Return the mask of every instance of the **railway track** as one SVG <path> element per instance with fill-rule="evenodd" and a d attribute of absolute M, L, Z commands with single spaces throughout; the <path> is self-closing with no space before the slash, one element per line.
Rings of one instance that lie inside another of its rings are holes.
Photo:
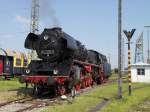
<path fill-rule="evenodd" d="M 27 112 L 32 110 L 36 108 L 40 108 L 48 106 L 54 104 L 52 103 L 58 104 L 57 99 L 58 101 L 58 98 L 44 99 L 28 98 L 24 98 L 20 99 L 14 100 L 0 104 L 0 112 L 9 112 L 7 111 L 12 112 Z"/>
<path fill-rule="evenodd" d="M 34 109 L 41 108 L 51 105 L 54 103 L 56 104 L 57 102 L 56 103 L 56 98 L 55 98 L 45 101 L 40 100 L 33 103 L 32 104 L 32 105 L 25 108 L 20 109 L 15 112 L 25 112 L 30 111 Z"/>
<path fill-rule="evenodd" d="M 12 104 L 12 106 L 15 105 L 20 105 L 16 107 L 20 107 L 18 108 L 17 108 L 13 111 L 18 112 L 23 112 L 32 111 L 34 109 L 38 108 L 42 108 L 52 105 L 57 104 L 61 104 L 60 101 L 60 97 L 58 96 L 59 97 L 44 99 L 40 99 L 29 97 L 22 98 L 20 99 L 10 101 L 3 103 L 0 104 L 0 109 L 0 112 L 5 112 L 7 111 L 7 108 L 11 107 Z M 79 93 L 77 94 L 87 93 L 96 88 L 98 86 L 92 86 L 94 87 L 84 88 L 86 89 L 81 89 Z M 101 85 L 99 86 L 105 86 L 116 82 L 118 80 L 116 79 L 111 79 L 113 80 L 109 80 L 108 82 Z M 71 100 L 69 99 L 71 95 L 69 94 L 67 94 L 68 97 L 67 101 L 70 103 L 72 103 L 73 100 L 71 98 Z M 26 106 L 23 106 L 27 104 L 30 104 Z M 2 108 L 4 108 L 4 109 L 1 109 Z M 5 107 L 6 109 L 5 111 L 5 109 Z"/>
<path fill-rule="evenodd" d="M 12 103 L 19 103 L 17 102 L 24 103 L 22 102 L 33 100 L 33 98 L 29 97 L 25 97 L 27 98 L 22 98 L 14 100 L 13 100 L 6 102 L 0 104 L 0 108 L 6 105 L 8 105 Z"/>
<path fill-rule="evenodd" d="M 29 112 L 33 110 L 33 109 L 44 108 L 48 106 L 57 104 L 61 104 L 65 101 L 65 102 L 67 101 L 68 103 L 72 103 L 73 101 L 73 97 L 72 99 L 71 94 L 67 94 L 67 99 L 65 100 L 62 100 L 60 97 L 60 96 L 53 98 L 42 99 L 29 97 L 27 98 L 23 98 L 15 100 L 10 101 L 3 103 L 0 104 L 0 112 L 8 112 L 6 111 L 13 112 Z M 91 88 L 91 87 L 85 89 L 81 89 L 80 93 L 79 91 L 79 94 L 86 93 L 90 92 L 91 90 L 95 88 L 96 87 Z M 13 108 L 11 107 L 15 108 L 15 109 L 11 111 L 10 109 Z M 28 104 L 27 105 L 27 106 L 24 105 Z"/>

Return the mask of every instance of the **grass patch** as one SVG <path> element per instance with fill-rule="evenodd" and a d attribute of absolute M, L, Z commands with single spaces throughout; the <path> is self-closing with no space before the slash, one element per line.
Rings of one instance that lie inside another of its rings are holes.
<path fill-rule="evenodd" d="M 114 73 L 113 71 L 112 74 L 109 78 L 109 80 L 119 79 L 118 78 L 118 74 Z M 127 74 L 123 74 L 122 77 L 123 78 L 127 78 L 129 76 Z"/>
<path fill-rule="evenodd" d="M 0 92 L 0 103 L 3 102 L 5 102 L 18 99 L 25 97 L 25 95 L 23 94 L 18 94 L 16 91 L 12 92 L 4 91 L 6 92 Z"/>
<path fill-rule="evenodd" d="M 96 88 L 96 89 L 89 93 L 83 94 L 78 97 L 76 97 L 75 102 L 74 100 L 73 104 L 69 104 L 57 105 L 49 107 L 50 108 L 44 111 L 45 112 L 50 112 L 48 111 L 55 112 L 60 112 L 61 109 L 61 112 L 86 112 L 93 107 L 95 107 L 99 102 L 103 101 L 104 98 L 109 98 L 114 95 L 116 90 L 114 90 L 114 86 L 116 85 L 109 85 L 111 86 L 97 87 Z M 111 93 L 108 92 L 112 91 L 111 92 Z"/>
<path fill-rule="evenodd" d="M 113 98 L 115 99 L 112 99 L 111 103 L 104 108 L 101 112 L 117 112 L 115 111 L 120 112 L 127 112 L 131 111 L 132 112 L 131 109 L 138 105 L 146 99 L 150 97 L 150 84 L 140 84 L 136 83 L 132 85 L 135 87 L 142 87 L 144 88 L 137 89 L 132 91 L 132 95 L 130 96 L 128 96 L 128 91 L 127 91 L 123 94 L 123 98 L 121 100 L 117 99 Z M 127 84 L 123 86 L 126 86 L 126 91 L 127 89 Z"/>
<path fill-rule="evenodd" d="M 18 79 L 14 78 L 15 79 L 7 80 L 0 80 L 0 101 L 3 102 L 16 99 L 21 98 L 25 96 L 24 91 L 25 93 L 25 88 L 24 90 L 25 86 L 25 84 L 23 84 L 19 83 Z"/>
<path fill-rule="evenodd" d="M 104 112 L 131 112 L 135 110 L 136 110 L 137 105 L 149 98 L 150 100 L 150 84 L 136 83 L 133 84 L 132 87 L 145 87 L 143 88 L 137 89 L 132 92 L 132 96 L 128 96 L 128 84 L 123 83 L 123 91 L 124 91 L 123 95 L 123 99 L 120 100 L 116 99 L 117 95 L 118 86 L 117 83 L 114 83 L 114 84 L 102 86 L 99 86 L 92 90 L 91 92 L 82 94 L 80 96 L 76 97 L 75 101 L 72 104 L 64 103 L 62 105 L 56 104 L 53 106 L 51 106 L 44 110 L 43 112 L 80 112 L 86 112 L 94 107 L 105 99 L 111 99 L 111 102 L 101 111 Z M 25 85 L 18 82 L 18 80 L 14 79 L 13 80 L 7 81 L 0 81 L 0 101 L 3 101 L 21 98 L 24 97 L 24 94 L 18 94 L 19 92 L 17 89 L 21 91 L 24 91 L 24 89 Z M 17 91 L 12 91 L 15 90 Z M 22 93 L 24 92 L 20 92 Z M 139 108 L 141 108 L 140 106 Z"/>
<path fill-rule="evenodd" d="M 117 74 L 113 72 L 110 77 L 109 79 L 113 79 L 112 80 L 117 78 L 118 74 Z"/>
<path fill-rule="evenodd" d="M 97 88 L 91 91 L 93 92 L 83 94 L 78 97 L 76 97 L 75 102 L 74 100 L 73 104 L 70 104 L 66 103 L 62 105 L 59 105 L 51 106 L 47 109 L 42 112 L 50 112 L 48 111 L 53 112 L 86 112 L 91 109 L 91 108 L 96 106 L 99 102 L 103 101 L 103 99 L 113 97 L 111 96 L 116 95 L 116 92 L 117 88 L 113 88 L 116 86 L 114 85 L 108 85 L 110 86 L 99 87 L 95 87 Z"/>
<path fill-rule="evenodd" d="M 43 112 L 79 112 L 86 112 L 92 108 L 94 107 L 105 99 L 105 98 L 112 99 L 111 103 L 105 108 L 104 107 L 103 112 L 126 112 L 133 106 L 138 104 L 145 99 L 150 96 L 150 85 L 148 84 L 140 84 L 136 83 L 132 85 L 135 87 L 141 87 L 146 86 L 145 88 L 141 88 L 133 91 L 132 97 L 131 95 L 129 98 L 127 88 L 128 90 L 128 84 L 123 84 L 123 91 L 125 91 L 123 94 L 123 99 L 121 100 L 116 100 L 117 95 L 117 91 L 118 87 L 116 82 L 115 84 L 103 86 L 95 87 L 97 88 L 93 90 L 89 93 L 85 93 L 80 95 L 81 96 L 76 97 L 75 101 L 71 104 L 65 103 L 61 105 L 57 105 L 57 104 L 53 106 L 48 107 L 46 110 L 42 111 Z"/>
<path fill-rule="evenodd" d="M 4 91 L 8 91 L 9 90 L 21 88 L 21 87 L 25 87 L 25 85 L 18 82 L 20 81 L 16 80 L 4 80 L 2 81 L 1 79 L 0 84 L 0 92 Z"/>
<path fill-rule="evenodd" d="M 139 104 L 139 105 L 134 107 L 134 108 L 129 111 L 130 112 L 149 112 L 150 110 L 150 97 L 148 98 L 143 102 Z"/>

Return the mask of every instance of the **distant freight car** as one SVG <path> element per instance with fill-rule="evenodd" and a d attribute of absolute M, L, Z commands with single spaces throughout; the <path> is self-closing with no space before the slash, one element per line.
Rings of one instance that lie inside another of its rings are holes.
<path fill-rule="evenodd" d="M 27 68 L 28 63 L 28 59 L 27 59 L 26 55 L 20 52 L 17 52 L 9 50 L 5 50 L 1 48 L 0 51 L 0 76 L 2 76 L 6 79 L 13 77 L 15 76 L 13 75 L 20 75 L 24 73 L 24 69 Z"/>
<path fill-rule="evenodd" d="M 36 94 L 40 94 L 44 92 L 44 90 L 47 90 L 52 91 L 52 87 L 54 92 L 54 93 L 62 95 L 69 91 L 73 90 L 73 89 L 77 91 L 81 88 L 85 88 L 93 85 L 95 83 L 94 82 L 98 84 L 102 83 L 111 75 L 110 71 L 111 71 L 110 65 L 107 61 L 107 57 L 102 54 L 96 51 L 92 50 L 87 50 L 83 44 L 79 41 L 75 39 L 69 35 L 67 33 L 63 32 L 61 28 L 52 28 L 50 29 L 46 29 L 39 35 L 38 35 L 31 33 L 27 36 L 25 43 L 25 47 L 32 50 L 36 50 L 39 60 L 32 60 L 27 70 L 26 71 L 26 75 L 23 75 L 20 79 L 20 81 L 24 83 L 24 82 L 33 84 Z"/>

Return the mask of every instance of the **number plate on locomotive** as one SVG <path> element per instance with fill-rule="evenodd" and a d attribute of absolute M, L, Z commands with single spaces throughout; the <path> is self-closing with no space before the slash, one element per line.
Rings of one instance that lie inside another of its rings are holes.
<path fill-rule="evenodd" d="M 41 54 L 49 54 L 47 55 L 51 54 L 54 54 L 55 53 L 54 50 L 43 50 L 42 49 Z"/>

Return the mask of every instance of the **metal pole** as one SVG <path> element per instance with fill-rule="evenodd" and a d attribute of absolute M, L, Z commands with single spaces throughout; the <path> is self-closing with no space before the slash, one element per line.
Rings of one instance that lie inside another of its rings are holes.
<path fill-rule="evenodd" d="M 111 56 L 112 55 L 108 54 L 108 61 L 110 65 L 110 60 Z"/>
<path fill-rule="evenodd" d="M 149 27 L 147 30 L 147 35 L 148 47 L 148 62 L 149 64 L 150 56 L 149 57 L 150 53 L 149 42 Z"/>
<path fill-rule="evenodd" d="M 130 39 L 128 39 L 128 76 L 129 86 L 128 90 L 129 88 L 129 95 L 131 95 L 131 56 L 130 43 Z"/>
<path fill-rule="evenodd" d="M 125 57 L 124 52 L 124 37 L 122 35 L 122 40 L 121 44 L 122 42 L 121 49 L 121 58 L 122 56 L 121 65 L 122 63 L 121 70 L 123 76 L 124 74 L 124 68 L 125 64 L 124 66 L 125 62 L 124 64 Z"/>
<path fill-rule="evenodd" d="M 147 35 L 148 47 L 148 54 L 147 57 L 148 55 L 147 59 L 147 63 L 150 63 L 150 53 L 149 40 L 149 30 L 150 26 L 145 26 L 143 27 L 147 28 Z"/>
<path fill-rule="evenodd" d="M 121 42 L 122 36 L 122 0 L 118 0 L 118 98 L 121 99 L 122 97 L 122 74 L 121 70 L 122 66 L 121 68 L 122 64 L 121 63 L 121 57 L 122 59 L 121 54 L 121 47 L 122 49 L 121 44 L 122 40 Z"/>
<path fill-rule="evenodd" d="M 39 15 L 40 5 L 40 1 L 38 0 L 32 0 L 31 11 L 31 17 L 30 28 L 30 32 L 37 34 L 38 34 L 39 30 Z M 37 58 L 37 54 L 35 50 L 31 50 L 30 52 L 30 49 L 28 54 L 30 55 L 31 59 L 32 60 L 38 59 Z"/>

